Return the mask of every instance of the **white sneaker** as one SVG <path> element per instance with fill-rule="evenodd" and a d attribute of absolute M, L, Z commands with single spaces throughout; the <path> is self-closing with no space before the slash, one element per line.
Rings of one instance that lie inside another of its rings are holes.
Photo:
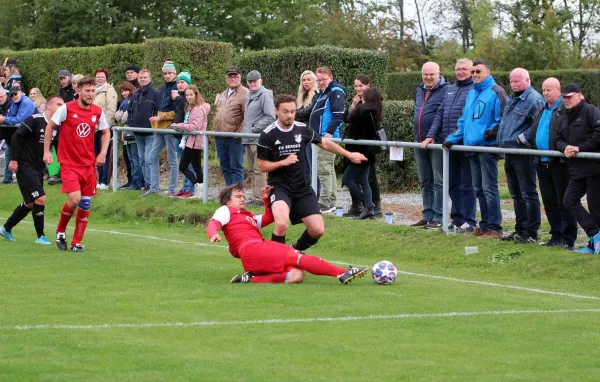
<path fill-rule="evenodd" d="M 105 184 L 101 184 L 96 188 L 103 190 L 108 190 L 108 186 Z"/>
<path fill-rule="evenodd" d="M 192 197 L 191 195 L 191 198 L 196 199 L 201 199 L 203 195 L 203 183 L 197 183 L 194 188 L 194 192 Z"/>

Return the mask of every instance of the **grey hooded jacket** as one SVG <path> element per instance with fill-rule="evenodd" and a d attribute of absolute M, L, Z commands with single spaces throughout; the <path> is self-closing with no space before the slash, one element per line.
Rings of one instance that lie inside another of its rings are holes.
<path fill-rule="evenodd" d="M 276 120 L 273 92 L 262 86 L 255 92 L 249 91 L 247 95 L 242 132 L 245 133 L 259 133 Z M 251 138 L 242 138 L 242 144 L 257 144 L 257 139 Z"/>

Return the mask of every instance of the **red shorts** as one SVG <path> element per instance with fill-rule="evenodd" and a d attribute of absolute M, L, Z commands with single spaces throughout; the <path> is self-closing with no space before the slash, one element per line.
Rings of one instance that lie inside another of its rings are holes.
<path fill-rule="evenodd" d="M 79 166 L 61 165 L 61 174 L 62 182 L 61 193 L 69 193 L 77 191 L 81 191 L 81 196 L 96 196 L 96 185 L 97 177 L 96 168 L 93 166 Z"/>
<path fill-rule="evenodd" d="M 240 257 L 244 270 L 252 273 L 256 275 L 278 273 L 286 272 L 296 267 L 294 266 L 286 267 L 286 258 L 290 255 L 299 254 L 300 252 L 287 245 L 272 241 L 261 241 L 263 242 L 250 243 L 241 250 Z"/>

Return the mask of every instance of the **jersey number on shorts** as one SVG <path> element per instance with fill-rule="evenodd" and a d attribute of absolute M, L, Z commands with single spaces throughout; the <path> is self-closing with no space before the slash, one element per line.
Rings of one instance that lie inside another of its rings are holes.
<path fill-rule="evenodd" d="M 31 193 L 32 197 L 35 198 L 39 197 L 39 192 L 37 191 L 35 191 Z"/>

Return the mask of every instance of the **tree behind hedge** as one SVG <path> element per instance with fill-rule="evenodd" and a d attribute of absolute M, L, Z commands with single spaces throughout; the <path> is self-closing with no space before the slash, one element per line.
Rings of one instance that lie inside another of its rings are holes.
<path fill-rule="evenodd" d="M 532 83 L 535 89 L 541 93 L 541 87 L 544 80 L 550 77 L 555 77 L 559 79 L 562 85 L 572 82 L 578 83 L 581 87 L 583 93 L 587 101 L 597 106 L 600 106 L 600 70 L 546 70 L 542 71 L 529 71 Z M 390 73 L 389 76 L 387 90 L 388 99 L 393 100 L 413 100 L 416 86 L 422 81 L 421 72 L 409 72 L 405 73 Z M 496 72 L 492 71 L 495 81 L 506 90 L 508 94 L 512 93 L 510 87 L 509 72 Z M 448 81 L 453 82 L 456 80 L 454 73 L 441 72 Z"/>
<path fill-rule="evenodd" d="M 252 70 L 257 70 L 261 72 L 265 87 L 271 89 L 277 94 L 297 94 L 301 74 L 305 69 L 314 71 L 321 66 L 327 66 L 332 70 L 334 77 L 348 88 L 347 101 L 351 98 L 353 82 L 356 75 L 363 73 L 369 75 L 373 86 L 378 87 L 384 92 L 387 85 L 387 75 L 388 59 L 387 54 L 377 51 L 358 49 L 347 49 L 330 46 L 320 46 L 316 47 L 298 47 L 269 50 L 246 52 L 242 54 L 236 59 L 245 84 L 245 75 Z"/>
<path fill-rule="evenodd" d="M 109 73 L 109 82 L 116 86 L 125 79 L 125 68 L 132 63 L 151 69 L 153 83 L 158 89 L 162 84 L 161 68 L 165 60 L 172 59 L 178 71 L 189 69 L 192 75 L 192 79 L 198 86 L 209 102 L 225 87 L 225 69 L 232 62 L 233 53 L 231 44 L 200 40 L 173 38 L 148 40 L 142 44 L 117 44 L 94 47 L 47 49 L 41 49 L 25 51 L 1 51 L 1 57 L 11 56 L 16 58 L 18 67 L 22 70 L 26 89 L 38 86 L 45 96 L 57 94 L 60 86 L 58 76 L 59 70 L 66 69 L 73 74 L 80 73 L 91 77 L 97 68 L 106 68 Z"/>

